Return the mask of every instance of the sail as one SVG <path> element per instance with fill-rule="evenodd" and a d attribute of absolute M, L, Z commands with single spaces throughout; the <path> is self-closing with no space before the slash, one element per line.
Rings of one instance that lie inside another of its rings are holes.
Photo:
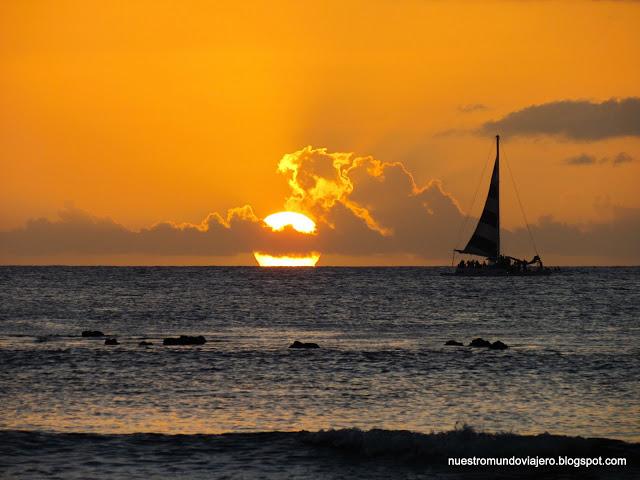
<path fill-rule="evenodd" d="M 483 211 L 475 230 L 471 238 L 463 250 L 457 250 L 461 253 L 477 255 L 495 259 L 498 257 L 500 249 L 500 225 L 499 202 L 499 137 L 497 137 L 497 153 L 487 197 Z"/>

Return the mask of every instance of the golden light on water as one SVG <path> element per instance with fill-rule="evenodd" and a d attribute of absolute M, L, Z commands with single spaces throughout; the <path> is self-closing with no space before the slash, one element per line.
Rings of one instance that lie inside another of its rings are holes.
<path fill-rule="evenodd" d="M 259 252 L 254 252 L 254 256 L 256 260 L 261 267 L 314 267 L 320 258 L 320 253 L 314 252 L 306 256 L 274 256 Z"/>
<path fill-rule="evenodd" d="M 316 252 L 302 253 L 298 254 L 290 253 L 286 255 L 274 255 L 264 252 L 254 251 L 254 257 L 261 267 L 314 267 L 320 258 L 320 253 Z M 308 234 L 314 234 L 316 227 L 315 222 L 304 214 L 296 212 L 286 211 L 282 211 L 267 216 L 263 221 L 275 232 L 280 231 L 289 226 L 299 233 Z"/>

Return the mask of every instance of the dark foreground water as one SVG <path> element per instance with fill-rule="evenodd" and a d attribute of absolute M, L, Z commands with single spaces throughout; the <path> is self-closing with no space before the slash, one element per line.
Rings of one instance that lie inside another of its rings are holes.
<path fill-rule="evenodd" d="M 474 452 L 483 456 L 554 454 L 550 450 L 577 456 L 624 456 L 637 466 L 640 432 L 640 268 L 569 269 L 547 278 L 462 278 L 441 276 L 442 268 L 318 268 L 314 269 L 2 267 L 0 273 L 0 472 L 11 478 L 93 478 L 179 477 L 387 478 L 392 474 L 412 478 L 462 475 L 441 465 L 449 457 Z M 476 336 L 506 342 L 511 348 L 505 351 L 443 346 L 451 338 L 467 343 Z M 164 347 L 162 337 L 181 334 L 204 335 L 208 341 L 203 347 Z M 93 329 L 118 338 L 119 346 L 104 346 L 104 339 L 80 338 L 81 331 Z M 588 471 L 605 477 L 633 475 L 631 467 Z M 293 339 L 320 343 L 319 350 L 288 350 Z M 563 436 L 604 437 L 628 442 L 603 442 L 535 435 L 546 433 Z M 137 346 L 143 339 L 154 343 L 150 348 Z M 465 424 L 473 426 L 478 434 L 460 427 Z M 474 468 L 461 474 L 480 475 Z"/>

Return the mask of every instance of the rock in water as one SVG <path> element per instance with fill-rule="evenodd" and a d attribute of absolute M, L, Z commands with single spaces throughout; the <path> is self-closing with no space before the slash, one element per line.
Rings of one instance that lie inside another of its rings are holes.
<path fill-rule="evenodd" d="M 117 345 L 120 343 L 114 338 L 109 338 L 105 340 L 104 344 L 107 345 Z"/>
<path fill-rule="evenodd" d="M 495 341 L 497 342 L 493 342 L 489 347 L 490 349 L 499 350 L 504 350 L 509 348 L 506 344 L 500 341 Z"/>
<path fill-rule="evenodd" d="M 90 330 L 86 331 L 82 331 L 81 337 L 103 337 L 105 336 L 103 332 L 99 331 L 93 331 Z"/>
<path fill-rule="evenodd" d="M 163 345 L 170 345 L 168 346 L 177 345 L 202 345 L 206 343 L 206 340 L 204 336 L 192 336 L 182 335 L 178 338 L 165 338 L 163 341 Z"/>
<path fill-rule="evenodd" d="M 456 340 L 450 340 L 446 342 L 445 345 L 450 346 L 463 346 L 463 343 L 455 341 Z"/>
<path fill-rule="evenodd" d="M 473 339 L 469 345 L 469 346 L 474 347 L 490 347 L 492 343 L 488 341 L 481 338 L 475 338 L 477 339 Z"/>
<path fill-rule="evenodd" d="M 303 349 L 313 349 L 320 348 L 318 344 L 317 343 L 305 342 L 301 342 L 296 340 L 288 347 L 290 348 Z"/>

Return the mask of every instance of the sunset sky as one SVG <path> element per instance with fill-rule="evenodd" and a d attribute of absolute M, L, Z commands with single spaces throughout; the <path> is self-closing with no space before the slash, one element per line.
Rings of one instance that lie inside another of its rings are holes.
<path fill-rule="evenodd" d="M 494 157 L 494 135 L 503 135 L 505 152 L 543 259 L 556 264 L 640 264 L 640 1 L 512 2 L 358 1 L 314 2 L 12 1 L 0 3 L 0 262 L 7 264 L 255 264 L 252 252 L 258 248 L 279 251 L 316 250 L 323 253 L 319 264 L 447 264 L 453 247 L 467 239 L 458 235 L 486 161 Z M 507 168 L 502 169 L 504 244 L 516 254 L 532 255 Z M 301 211 L 316 220 L 318 233 L 306 236 L 289 228 L 278 238 L 260 220 L 279 210 Z M 478 215 L 488 182 L 486 173 L 471 214 Z"/>

